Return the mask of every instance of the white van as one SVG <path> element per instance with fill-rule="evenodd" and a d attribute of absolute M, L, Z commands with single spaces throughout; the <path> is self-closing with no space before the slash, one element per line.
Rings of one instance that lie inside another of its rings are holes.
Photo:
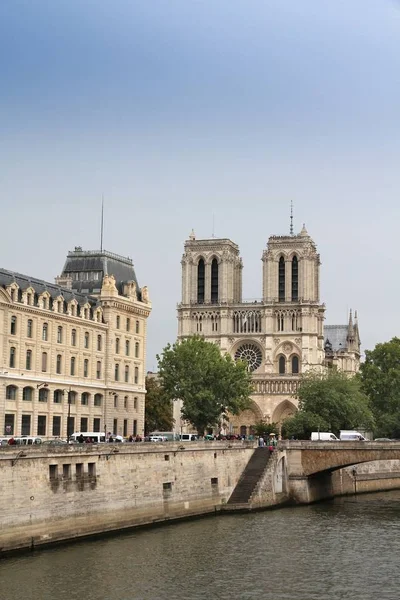
<path fill-rule="evenodd" d="M 196 441 L 198 440 L 198 436 L 197 434 L 185 433 L 180 435 L 180 441 L 184 442 L 185 441 Z"/>
<path fill-rule="evenodd" d="M 71 435 L 70 436 L 70 442 L 78 442 L 78 438 L 82 435 L 84 439 L 84 443 L 86 440 L 90 438 L 92 441 L 92 443 L 105 443 L 106 441 L 106 436 L 104 432 L 76 432 Z"/>
<path fill-rule="evenodd" d="M 311 441 L 339 441 L 339 440 L 333 433 L 329 432 L 312 432 L 311 435 Z"/>
<path fill-rule="evenodd" d="M 350 430 L 341 430 L 340 433 L 340 440 L 343 441 L 367 441 L 365 437 L 360 433 L 356 431 Z"/>
<path fill-rule="evenodd" d="M 38 445 L 42 443 L 42 439 L 40 437 L 28 436 L 17 436 L 19 437 L 14 437 L 14 439 L 16 443 L 16 445 Z"/>

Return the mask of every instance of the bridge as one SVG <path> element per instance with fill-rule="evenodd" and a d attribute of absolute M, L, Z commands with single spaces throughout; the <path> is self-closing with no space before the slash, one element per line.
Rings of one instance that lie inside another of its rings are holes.
<path fill-rule="evenodd" d="M 227 503 L 226 510 L 249 510 L 289 502 L 307 504 L 340 494 L 334 484 L 334 473 L 339 470 L 351 466 L 374 461 L 400 460 L 400 442 L 339 442 L 327 442 L 291 441 L 280 441 L 271 456 L 266 448 L 257 448 L 254 454 Z"/>
<path fill-rule="evenodd" d="M 339 442 L 319 442 L 283 441 L 279 443 L 276 468 L 286 482 L 286 488 L 289 495 L 295 502 L 308 503 L 333 496 L 332 483 L 332 474 L 336 471 L 350 466 L 373 461 L 384 461 L 400 459 L 400 442 Z"/>

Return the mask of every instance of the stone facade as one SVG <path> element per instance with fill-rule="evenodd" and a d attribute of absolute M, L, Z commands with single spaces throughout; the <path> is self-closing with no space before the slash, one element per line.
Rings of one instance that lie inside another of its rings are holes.
<path fill-rule="evenodd" d="M 231 354 L 233 358 L 246 360 L 253 375 L 254 389 L 252 409 L 230 419 L 229 428 L 235 432 L 248 433 L 252 425 L 259 420 L 280 423 L 296 411 L 297 403 L 295 397 L 301 374 L 310 371 L 321 372 L 330 365 L 354 374 L 359 369 L 360 345 L 357 322 L 353 323 L 351 315 L 349 325 L 332 327 L 329 332 L 332 342 L 324 330 L 325 306 L 320 300 L 320 258 L 315 244 L 304 226 L 298 235 L 271 236 L 262 255 L 262 297 L 256 300 L 242 301 L 242 261 L 239 254 L 239 247 L 229 239 L 196 239 L 193 232 L 185 243 L 182 261 L 182 298 L 178 308 L 178 340 L 194 334 L 202 335 L 219 346 L 222 352 Z"/>
<path fill-rule="evenodd" d="M 151 311 L 147 288 L 139 289 L 131 260 L 106 251 L 86 251 L 79 248 L 69 253 L 65 267 L 56 285 L 0 269 L 0 435 L 38 435 L 42 437 L 65 437 L 75 431 L 103 431 L 124 435 L 144 433 L 145 374 L 147 319 Z"/>

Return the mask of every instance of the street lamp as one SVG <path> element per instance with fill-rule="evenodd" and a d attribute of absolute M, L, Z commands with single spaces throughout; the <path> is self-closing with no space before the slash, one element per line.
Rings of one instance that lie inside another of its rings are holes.
<path fill-rule="evenodd" d="M 67 441 L 69 444 L 71 433 L 70 429 L 71 429 L 71 401 L 71 387 L 70 385 L 69 390 L 63 389 L 64 394 L 66 391 L 67 395 L 68 404 L 67 423 Z"/>

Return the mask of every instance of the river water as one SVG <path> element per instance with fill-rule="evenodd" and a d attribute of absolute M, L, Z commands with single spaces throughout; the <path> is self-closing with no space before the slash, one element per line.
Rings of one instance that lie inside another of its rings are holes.
<path fill-rule="evenodd" d="M 154 599 L 282 600 L 400 600 L 400 491 L 341 498 L 312 506 L 288 508 L 256 513 L 211 517 L 97 539 L 35 552 L 31 554 L 5 558 L 0 561 L 0 600 L 41 600 Z"/>

